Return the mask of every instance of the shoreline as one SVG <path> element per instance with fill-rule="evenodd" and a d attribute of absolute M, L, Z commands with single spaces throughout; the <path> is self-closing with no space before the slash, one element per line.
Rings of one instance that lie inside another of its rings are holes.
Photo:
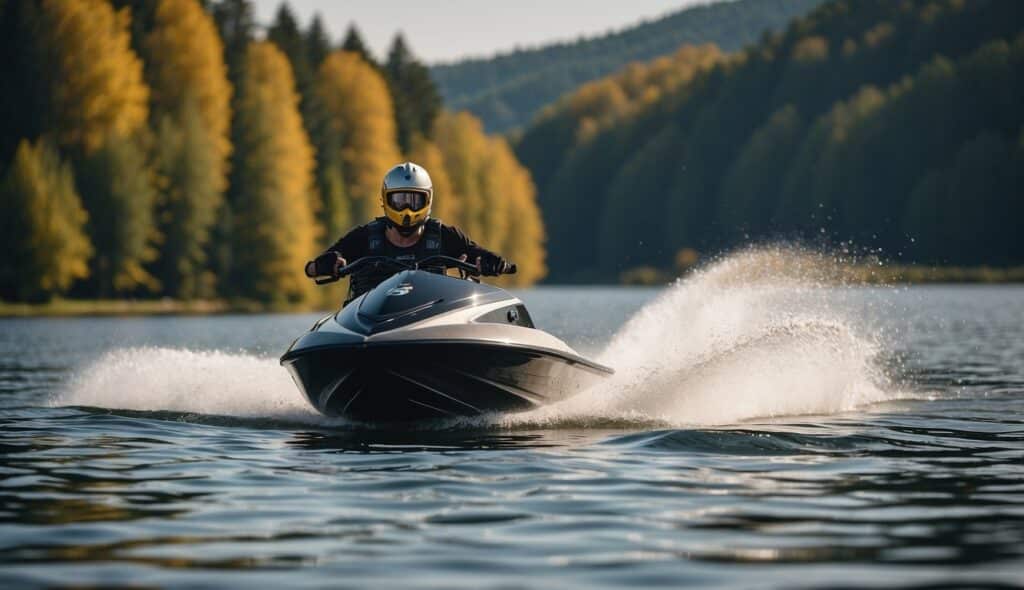
<path fill-rule="evenodd" d="M 46 303 L 27 303 L 0 301 L 0 319 L 47 317 L 122 317 L 145 316 L 192 316 L 277 313 L 328 313 L 336 308 L 313 302 L 301 304 L 268 304 L 246 300 L 200 300 L 186 301 L 171 299 L 120 299 L 116 300 L 66 299 L 58 298 Z M 842 283 L 851 286 L 937 286 L 1024 285 L 1024 267 L 996 268 L 863 267 L 853 269 Z M 657 287 L 669 285 L 677 278 L 667 274 L 645 274 L 648 281 L 627 281 L 603 283 L 557 283 L 535 285 L 543 288 L 630 287 Z"/>
<path fill-rule="evenodd" d="M 206 300 L 185 301 L 170 299 L 133 299 L 111 300 L 73 299 L 56 299 L 46 303 L 0 302 L 0 318 L 65 317 L 121 317 L 144 316 L 195 316 L 241 314 L 286 313 L 315 313 L 327 310 L 312 303 L 299 305 L 284 305 L 266 304 L 250 301 Z"/>

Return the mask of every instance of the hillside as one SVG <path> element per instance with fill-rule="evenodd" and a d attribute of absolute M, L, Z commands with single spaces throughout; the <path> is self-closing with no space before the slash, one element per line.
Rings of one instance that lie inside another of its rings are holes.
<path fill-rule="evenodd" d="M 616 280 L 621 272 L 641 266 L 671 268 L 682 249 L 716 252 L 749 242 L 785 238 L 878 251 L 897 260 L 930 264 L 1018 264 L 1024 261 L 1024 246 L 1015 227 L 1024 214 L 1020 189 L 1024 181 L 1024 9 L 1014 0 L 933 1 L 836 0 L 736 56 L 676 57 L 679 74 L 638 94 L 628 82 L 660 68 L 656 63 L 589 84 L 546 111 L 522 136 L 516 151 L 535 179 L 548 233 L 551 280 Z"/>
<path fill-rule="evenodd" d="M 805 14 L 825 0 L 735 0 L 690 8 L 631 28 L 602 36 L 499 55 L 490 59 L 473 59 L 432 67 L 431 72 L 449 109 L 470 111 L 483 120 L 488 131 L 502 132 L 526 125 L 540 109 L 584 83 L 614 72 L 629 62 L 648 60 L 671 53 L 684 44 L 714 43 L 725 51 L 734 51 L 757 40 L 765 31 L 782 29 L 793 17 Z"/>

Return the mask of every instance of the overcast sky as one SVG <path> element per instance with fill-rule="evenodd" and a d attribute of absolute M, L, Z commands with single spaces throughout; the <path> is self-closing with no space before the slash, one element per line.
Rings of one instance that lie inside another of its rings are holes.
<path fill-rule="evenodd" d="M 291 0 L 290 4 L 305 26 L 314 13 L 321 13 L 335 41 L 342 37 L 350 22 L 356 23 L 367 43 L 380 59 L 384 56 L 396 31 L 403 31 L 414 53 L 428 63 L 450 61 L 467 56 L 488 56 L 520 46 L 529 47 L 553 41 L 570 40 L 582 35 L 590 36 L 660 16 L 685 6 L 704 3 L 709 0 Z M 258 21 L 263 25 L 271 22 L 281 0 L 255 0 Z"/>

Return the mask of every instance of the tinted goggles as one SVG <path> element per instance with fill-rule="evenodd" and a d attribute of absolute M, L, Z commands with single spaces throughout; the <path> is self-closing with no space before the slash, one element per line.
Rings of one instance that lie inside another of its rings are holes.
<path fill-rule="evenodd" d="M 397 211 L 408 209 L 415 212 L 421 210 L 427 206 L 428 202 L 428 198 L 425 193 L 413 191 L 397 191 L 386 194 L 388 206 Z"/>

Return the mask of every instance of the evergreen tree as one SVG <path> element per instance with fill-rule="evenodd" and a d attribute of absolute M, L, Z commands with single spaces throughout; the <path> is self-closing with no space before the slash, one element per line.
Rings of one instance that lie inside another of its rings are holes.
<path fill-rule="evenodd" d="M 395 107 L 399 143 L 403 151 L 408 152 L 415 134 L 430 139 L 434 122 L 442 106 L 441 98 L 427 68 L 415 58 L 409 50 L 402 34 L 397 34 L 394 39 L 385 67 Z"/>
<path fill-rule="evenodd" d="M 316 182 L 321 201 L 321 211 L 319 217 L 328 237 L 335 239 L 345 234 L 355 223 L 352 212 L 352 205 L 346 190 L 341 166 L 338 161 L 332 161 L 318 167 Z"/>
<path fill-rule="evenodd" d="M 348 28 L 344 39 L 340 48 L 341 50 L 354 53 L 360 56 L 364 61 L 379 70 L 379 66 L 367 47 L 357 26 L 352 22 Z"/>
<path fill-rule="evenodd" d="M 102 147 L 76 162 L 76 179 L 84 205 L 89 214 L 88 228 L 90 237 L 96 251 L 89 283 L 93 292 L 100 297 L 136 292 L 140 287 L 152 292 L 159 290 L 159 283 L 144 267 L 156 258 L 157 253 L 153 246 L 158 237 L 154 212 L 157 196 L 156 179 L 147 159 L 147 151 L 138 139 L 131 137 L 112 137 Z"/>
<path fill-rule="evenodd" d="M 288 58 L 292 68 L 297 88 L 304 103 L 307 99 L 307 94 L 311 94 L 313 77 L 306 40 L 288 3 L 286 2 L 280 5 L 273 22 L 267 31 L 267 40 L 273 42 Z"/>
<path fill-rule="evenodd" d="M 227 187 L 228 159 L 230 152 L 230 108 L 232 90 L 228 81 L 223 48 L 215 23 L 195 0 L 162 0 L 155 5 L 152 25 L 143 44 L 147 66 L 146 71 L 153 93 L 152 119 L 158 135 L 157 153 L 162 192 L 159 217 L 163 242 L 156 272 L 167 293 L 184 298 L 213 295 L 212 276 L 206 266 L 211 228 L 223 203 L 223 193 Z"/>
<path fill-rule="evenodd" d="M 305 130 L 315 149 L 317 162 L 316 182 L 322 221 L 329 235 L 335 236 L 347 230 L 351 222 L 351 214 L 341 165 L 339 140 L 331 129 L 329 116 L 317 91 L 312 66 L 314 61 L 310 53 L 326 54 L 326 44 L 319 18 L 315 18 L 308 37 L 302 33 L 288 4 L 282 4 L 268 33 L 268 40 L 276 44 L 288 58 L 291 64 L 300 98 L 300 109 Z M 317 65 L 324 60 L 322 56 L 315 59 Z"/>
<path fill-rule="evenodd" d="M 7 259 L 0 269 L 0 297 L 17 300 L 38 301 L 66 291 L 74 280 L 88 277 L 88 260 L 92 254 L 92 247 L 85 232 L 87 216 L 75 189 L 73 175 L 69 165 L 61 161 L 55 149 L 43 141 L 31 144 L 23 139 L 0 187 L 0 245 Z"/>
<path fill-rule="evenodd" d="M 157 128 L 158 170 L 163 180 L 159 227 L 163 240 L 155 270 L 167 294 L 184 299 L 214 296 L 216 282 L 207 265 L 210 235 L 222 203 L 218 185 L 221 181 L 217 171 L 218 156 L 216 144 L 210 134 L 195 100 L 186 100 L 178 114 L 164 116 Z"/>
<path fill-rule="evenodd" d="M 271 42 L 257 42 L 250 45 L 247 55 L 244 83 L 239 90 L 238 124 L 240 129 L 236 161 L 239 172 L 233 203 L 232 263 L 230 284 L 233 294 L 270 302 L 294 302 L 308 299 L 312 294 L 312 285 L 303 274 L 304 263 L 314 250 L 319 230 L 314 218 L 313 178 L 314 164 L 313 151 L 303 128 L 299 111 L 299 102 L 288 60 Z"/>
<path fill-rule="evenodd" d="M 356 53 L 340 51 L 331 54 L 322 64 L 319 72 L 317 88 L 329 118 L 330 133 L 338 139 L 337 155 L 342 167 L 346 190 L 352 202 L 352 213 L 358 220 L 379 215 L 379 195 L 381 179 L 388 169 L 401 161 L 401 155 L 397 144 L 393 108 L 387 86 L 382 76 Z M 335 157 L 329 153 L 325 153 L 324 158 Z"/>
<path fill-rule="evenodd" d="M 246 61 L 247 47 L 254 38 L 256 26 L 253 7 L 250 0 L 220 0 L 212 6 L 212 13 L 218 29 L 224 49 L 224 60 L 228 68 L 228 76 L 232 87 L 236 89 L 241 86 L 241 79 Z"/>
<path fill-rule="evenodd" d="M 718 206 L 718 214 L 721 226 L 731 233 L 733 239 L 742 239 L 742 235 L 768 235 L 773 229 L 771 221 L 780 201 L 783 179 L 778 171 L 788 169 L 804 135 L 804 127 L 798 111 L 792 104 L 788 104 L 772 115 L 752 136 L 727 174 Z"/>
<path fill-rule="evenodd" d="M 240 89 L 244 81 L 248 47 L 253 40 L 256 27 L 253 8 L 250 0 L 220 0 L 212 6 L 212 13 L 220 34 L 224 49 L 224 60 L 228 70 L 228 76 L 233 92 L 231 106 L 231 125 L 230 138 L 234 150 L 230 160 L 228 188 L 225 201 L 212 232 L 210 249 L 212 266 L 217 277 L 227 277 L 233 266 L 231 245 L 234 213 L 233 209 L 237 196 L 237 188 L 243 179 L 238 160 L 237 147 L 244 131 L 239 118 Z M 221 292 L 230 292 L 230 286 L 222 285 Z"/>
<path fill-rule="evenodd" d="M 5 1 L 0 7 L 0 60 L 5 66 L 4 78 L 5 88 L 0 94 L 0 162 L 10 162 L 23 138 L 36 138 L 43 134 L 51 117 L 51 97 L 44 77 L 40 75 L 41 49 L 39 38 L 41 31 L 40 7 L 34 2 Z"/>
<path fill-rule="evenodd" d="M 321 15 L 317 12 L 313 18 L 308 29 L 305 34 L 304 38 L 307 56 L 311 68 L 315 71 L 320 66 L 331 50 L 331 42 L 322 21 Z"/>

